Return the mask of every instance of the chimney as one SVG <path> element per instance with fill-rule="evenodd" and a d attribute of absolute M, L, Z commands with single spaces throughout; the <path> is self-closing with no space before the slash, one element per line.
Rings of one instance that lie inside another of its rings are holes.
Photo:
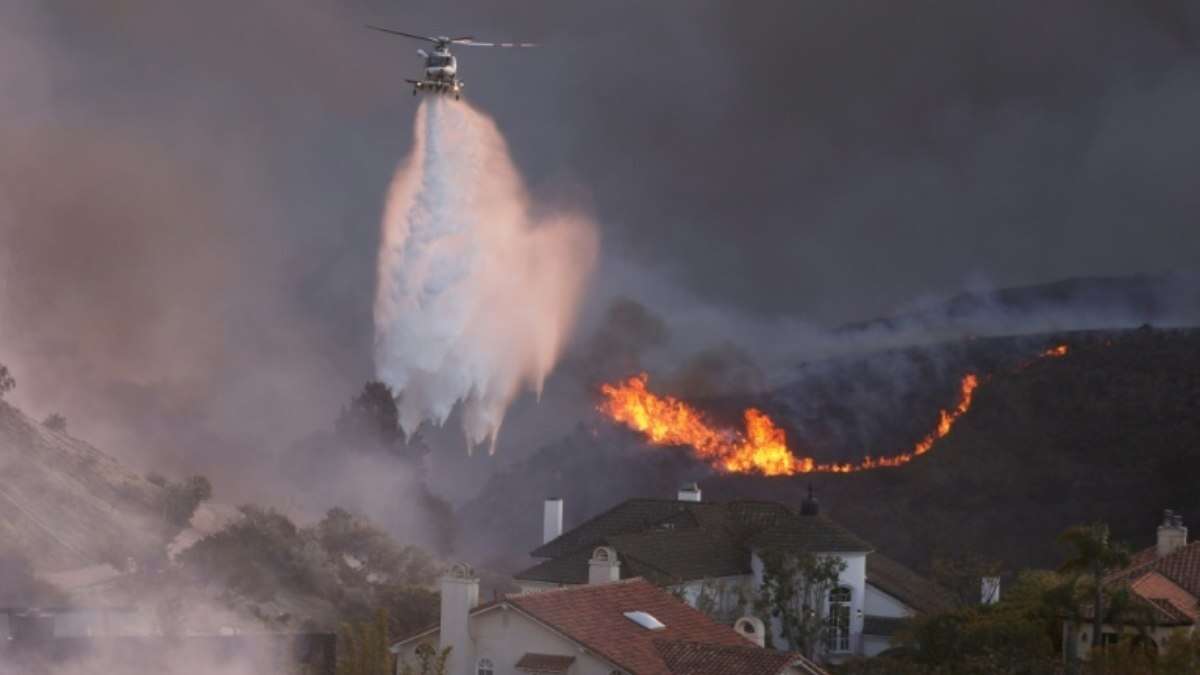
<path fill-rule="evenodd" d="M 678 501 L 691 502 L 701 502 L 701 490 L 696 482 L 683 485 L 679 490 L 677 496 Z"/>
<path fill-rule="evenodd" d="M 808 486 L 808 495 L 802 502 L 800 511 L 800 515 L 805 516 L 815 516 L 819 515 L 819 503 L 813 493 L 813 489 L 811 483 Z"/>
<path fill-rule="evenodd" d="M 620 563 L 617 553 L 613 548 L 606 546 L 596 548 L 589 562 L 589 568 L 588 585 L 597 585 L 615 582 L 620 580 Z"/>
<path fill-rule="evenodd" d="M 1164 511 L 1163 523 L 1157 528 L 1156 552 L 1159 557 L 1168 555 L 1188 545 L 1187 528 L 1183 525 L 1182 516 L 1169 509 Z"/>
<path fill-rule="evenodd" d="M 440 648 L 452 647 L 446 667 L 446 675 L 465 675 L 468 670 L 468 656 L 474 651 L 470 644 L 471 640 L 469 617 L 471 610 L 478 605 L 479 581 L 471 567 L 464 563 L 454 563 L 441 579 Z"/>
<path fill-rule="evenodd" d="M 545 499 L 544 507 L 543 530 L 543 544 L 547 543 L 555 539 L 561 535 L 563 530 L 563 514 L 564 502 L 561 497 L 554 497 Z"/>
<path fill-rule="evenodd" d="M 981 577 L 981 605 L 989 605 L 998 603 L 1000 599 L 1000 591 L 1001 577 Z"/>
<path fill-rule="evenodd" d="M 765 647 L 765 625 L 762 620 L 752 616 L 745 616 L 737 620 L 734 625 L 734 630 L 743 637 L 759 647 Z"/>

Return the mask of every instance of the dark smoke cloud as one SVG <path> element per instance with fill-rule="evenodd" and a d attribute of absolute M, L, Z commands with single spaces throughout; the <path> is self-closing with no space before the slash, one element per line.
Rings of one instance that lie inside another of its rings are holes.
<path fill-rule="evenodd" d="M 18 0 L 0 7 L 0 305 L 0 355 L 19 375 L 18 400 L 35 414 L 62 409 L 74 430 L 111 448 L 210 471 L 218 488 L 252 494 L 259 480 L 246 466 L 328 421 L 369 375 L 374 264 L 383 194 L 397 161 L 408 151 L 415 103 L 402 80 L 419 70 L 412 43 L 362 30 L 362 23 L 540 41 L 538 52 L 461 51 L 461 67 L 472 101 L 496 117 L 539 203 L 585 205 L 603 227 L 604 251 L 588 319 L 599 326 L 612 296 L 628 295 L 664 315 L 678 359 L 728 341 L 742 347 L 716 358 L 742 386 L 759 386 L 754 372 L 793 322 L 833 323 L 879 315 L 917 296 L 1075 276 L 1153 273 L 1194 266 L 1200 252 L 1196 119 L 1200 118 L 1200 9 L 1186 1 L 960 3 L 666 1 L 651 3 L 473 2 L 416 6 L 382 0 L 171 3 L 137 0 L 54 3 Z M 576 385 L 550 382 L 542 405 L 520 401 L 499 446 L 537 443 L 519 419 L 569 426 L 556 416 L 556 390 L 578 407 L 588 400 Z M 431 471 L 448 482 L 483 459 Z"/>

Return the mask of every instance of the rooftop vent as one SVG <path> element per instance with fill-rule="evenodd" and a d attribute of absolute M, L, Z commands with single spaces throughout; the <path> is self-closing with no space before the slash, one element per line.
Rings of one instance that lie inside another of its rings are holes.
<path fill-rule="evenodd" d="M 624 612 L 624 616 L 640 626 L 646 629 L 654 631 L 666 629 L 666 626 L 652 615 L 643 611 Z"/>

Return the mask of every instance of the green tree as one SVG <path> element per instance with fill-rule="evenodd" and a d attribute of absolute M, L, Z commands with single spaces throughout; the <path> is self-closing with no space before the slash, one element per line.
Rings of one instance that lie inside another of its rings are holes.
<path fill-rule="evenodd" d="M 415 665 L 410 663 L 406 660 L 402 660 L 400 664 L 400 675 L 446 675 L 446 664 L 452 648 L 448 646 L 438 651 L 427 643 L 422 643 L 414 650 L 417 660 Z"/>
<path fill-rule="evenodd" d="M 1104 584 L 1105 577 L 1129 564 L 1129 554 L 1125 548 L 1111 541 L 1108 526 L 1103 523 L 1071 527 L 1060 535 L 1059 542 L 1071 549 L 1071 555 L 1059 568 L 1060 573 L 1069 576 L 1072 587 L 1077 587 L 1082 580 L 1090 591 L 1092 629 L 1092 646 L 1101 645 L 1102 629 L 1109 605 L 1109 597 Z M 1070 645 L 1075 640 L 1067 640 Z"/>
<path fill-rule="evenodd" d="M 990 577 L 999 577 L 1004 569 L 1001 563 L 983 557 L 973 553 L 958 553 L 953 555 L 935 558 L 931 564 L 931 577 L 936 583 L 950 592 L 958 606 L 967 607 L 980 604 L 982 600 L 982 579 Z"/>
<path fill-rule="evenodd" d="M 379 610 L 373 621 L 344 624 L 339 634 L 339 643 L 336 671 L 337 675 L 392 675 L 394 667 L 394 659 L 389 649 L 388 616 L 386 610 Z"/>
<path fill-rule="evenodd" d="M 777 622 L 785 648 L 799 651 L 810 658 L 815 658 L 818 649 L 827 633 L 827 600 L 830 590 L 836 587 L 840 575 L 847 565 L 841 558 L 804 553 L 798 554 L 779 549 L 767 549 L 759 552 L 763 563 L 763 578 L 755 605 L 759 613 Z M 773 631 L 767 630 L 767 635 L 770 639 Z"/>
<path fill-rule="evenodd" d="M 188 526 L 195 511 L 201 503 L 210 499 L 212 495 L 212 487 L 207 477 L 196 475 L 178 483 L 168 482 L 163 483 L 162 504 L 164 518 L 170 526 L 181 529 Z"/>
<path fill-rule="evenodd" d="M 46 429 L 62 433 L 67 431 L 67 422 L 66 417 L 58 413 L 52 413 L 43 420 L 42 424 Z"/>

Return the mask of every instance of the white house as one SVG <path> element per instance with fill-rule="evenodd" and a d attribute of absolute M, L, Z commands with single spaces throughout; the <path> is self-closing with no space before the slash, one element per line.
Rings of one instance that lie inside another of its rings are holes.
<path fill-rule="evenodd" d="M 676 500 L 632 499 L 563 533 L 563 500 L 547 499 L 543 515 L 543 545 L 531 553 L 542 561 L 514 576 L 517 583 L 527 592 L 584 584 L 605 568 L 594 556 L 601 551 L 613 561 L 605 573 L 618 580 L 639 576 L 668 589 L 727 624 L 749 611 L 763 581 L 763 551 L 778 550 L 840 559 L 845 565 L 836 585 L 828 591 L 825 609 L 828 623 L 822 659 L 836 662 L 853 655 L 873 656 L 887 649 L 896 630 L 904 620 L 919 613 L 939 611 L 952 606 L 948 593 L 897 563 L 875 552 L 869 544 L 821 514 L 811 494 L 797 512 L 780 503 L 760 501 L 704 502 L 695 484 L 683 487 Z"/>
<path fill-rule="evenodd" d="M 765 649 L 758 644 L 762 639 L 761 622 L 747 621 L 739 630 L 720 624 L 660 588 L 642 579 L 600 582 L 585 585 L 506 597 L 491 603 L 478 604 L 478 580 L 467 565 L 455 565 L 443 579 L 440 624 L 394 644 L 391 651 L 398 656 L 397 673 L 405 663 L 414 663 L 422 644 L 438 650 L 450 646 L 446 675 L 514 675 L 521 673 L 544 675 L 659 675 L 707 673 L 737 675 L 824 675 L 822 670 L 799 655 Z"/>

